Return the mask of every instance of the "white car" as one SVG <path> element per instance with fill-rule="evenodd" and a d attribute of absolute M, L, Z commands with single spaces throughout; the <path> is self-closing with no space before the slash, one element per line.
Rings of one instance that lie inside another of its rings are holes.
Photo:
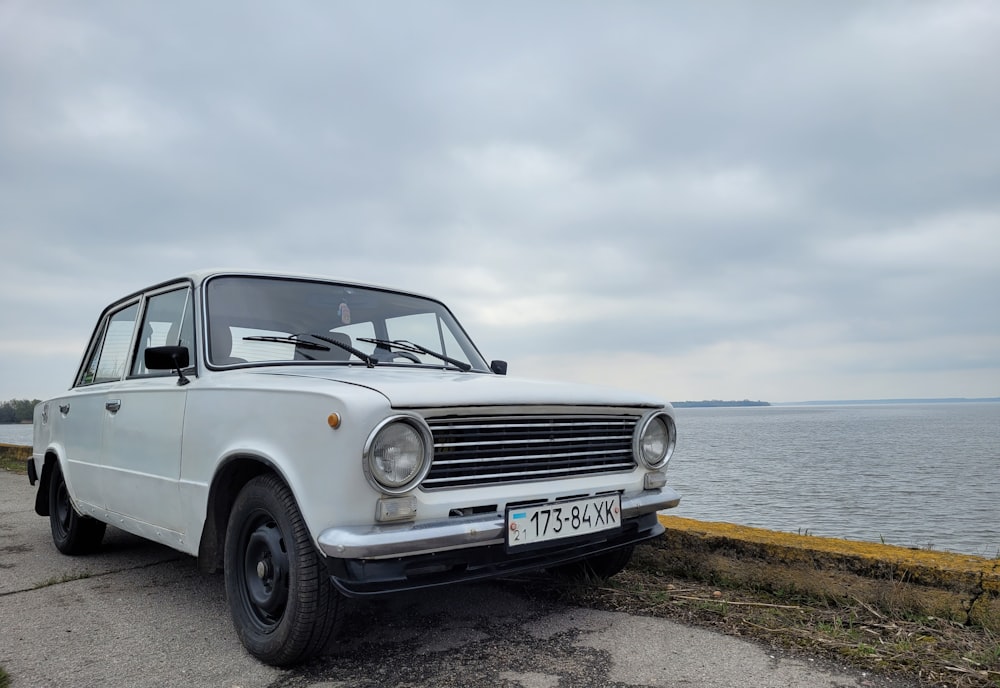
<path fill-rule="evenodd" d="M 184 276 L 124 297 L 103 311 L 69 392 L 36 406 L 29 480 L 38 486 L 35 512 L 49 518 L 56 547 L 65 554 L 83 554 L 100 546 L 106 523 L 197 557 L 204 571 L 223 570 L 232 617 L 241 642 L 260 661 L 288 666 L 320 653 L 334 634 L 344 610 L 344 596 L 355 597 L 498 576 L 525 570 L 582 571 L 606 578 L 625 567 L 635 544 L 662 533 L 656 512 L 679 504 L 679 495 L 666 484 L 665 470 L 677 441 L 672 407 L 661 401 L 615 390 L 508 378 L 504 361 L 487 363 L 450 311 L 438 300 L 395 290 L 312 277 L 208 271 Z"/>

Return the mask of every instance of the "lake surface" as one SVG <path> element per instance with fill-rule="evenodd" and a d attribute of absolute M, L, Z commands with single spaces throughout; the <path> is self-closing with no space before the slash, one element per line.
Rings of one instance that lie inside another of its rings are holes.
<path fill-rule="evenodd" d="M 668 470 L 668 481 L 682 493 L 682 504 L 669 513 L 696 519 L 727 522 L 791 532 L 954 551 L 990 557 L 1000 556 L 1000 403 L 946 403 L 837 406 L 790 406 L 677 409 L 679 444 Z M 31 425 L 0 425 L 0 443 L 32 444 Z"/>
<path fill-rule="evenodd" d="M 668 470 L 668 480 L 682 495 L 682 504 L 669 513 L 696 519 L 722 521 L 783 531 L 960 552 L 990 557 L 1000 556 L 1000 403 L 965 403 L 677 409 L 679 445 Z"/>
<path fill-rule="evenodd" d="M 32 429 L 32 425 L 28 424 L 0 424 L 0 443 L 26 445 L 31 445 L 33 440 Z"/>

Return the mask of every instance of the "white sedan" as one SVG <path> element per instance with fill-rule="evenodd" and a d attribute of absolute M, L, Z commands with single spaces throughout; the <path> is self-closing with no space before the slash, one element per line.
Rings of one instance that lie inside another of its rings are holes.
<path fill-rule="evenodd" d="M 204 571 L 223 570 L 234 626 L 247 649 L 264 663 L 289 666 L 320 653 L 337 630 L 345 598 L 446 584 L 537 569 L 611 576 L 627 565 L 634 544 L 661 534 L 656 512 L 677 505 L 680 498 L 666 483 L 666 467 L 677 441 L 673 410 L 662 401 L 615 390 L 508 378 L 504 361 L 487 363 L 450 311 L 438 300 L 395 290 L 310 277 L 234 272 L 198 272 L 133 293 L 104 309 L 68 393 L 36 406 L 30 482 L 39 485 L 35 510 L 50 519 L 53 541 L 63 554 L 83 554 L 99 548 L 107 523 L 197 557 Z"/>

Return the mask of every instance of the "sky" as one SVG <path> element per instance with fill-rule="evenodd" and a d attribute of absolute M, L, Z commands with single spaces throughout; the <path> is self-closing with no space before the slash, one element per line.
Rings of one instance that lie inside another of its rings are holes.
<path fill-rule="evenodd" d="M 758 399 L 771 401 L 1000 396 L 1000 4 L 990 1 L 697 3 L 565 0 L 504 2 L 50 2 L 0 0 L 0 400 L 49 397 L 67 390 L 101 308 L 124 294 L 198 268 L 225 267 L 317 274 L 408 289 L 438 297 L 451 307 L 488 359 L 506 359 L 512 375 L 601 384 L 649 393 L 667 400 Z"/>

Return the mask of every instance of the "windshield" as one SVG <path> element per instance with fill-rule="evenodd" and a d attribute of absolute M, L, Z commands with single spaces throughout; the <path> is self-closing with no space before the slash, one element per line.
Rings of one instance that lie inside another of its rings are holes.
<path fill-rule="evenodd" d="M 205 289 L 209 363 L 213 365 L 231 365 L 271 363 L 336 363 L 344 365 L 416 365 L 490 371 L 483 359 L 447 308 L 434 300 L 391 291 L 338 283 L 285 278 L 236 276 L 220 276 L 209 280 Z M 405 341 L 417 346 L 403 347 L 392 346 L 395 341 Z"/>

